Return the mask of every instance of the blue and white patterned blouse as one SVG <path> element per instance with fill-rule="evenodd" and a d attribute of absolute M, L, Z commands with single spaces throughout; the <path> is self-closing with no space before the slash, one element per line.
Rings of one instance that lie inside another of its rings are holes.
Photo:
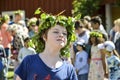
<path fill-rule="evenodd" d="M 109 71 L 109 80 L 120 80 L 120 60 L 117 56 L 113 55 L 112 56 L 107 58 L 107 60 Z"/>

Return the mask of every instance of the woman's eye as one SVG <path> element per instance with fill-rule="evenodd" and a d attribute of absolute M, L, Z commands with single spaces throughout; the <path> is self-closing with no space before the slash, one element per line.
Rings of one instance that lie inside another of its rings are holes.
<path fill-rule="evenodd" d="M 52 32 L 57 34 L 60 33 L 56 31 Z"/>
<path fill-rule="evenodd" d="M 63 33 L 63 35 L 67 36 L 67 33 Z"/>
<path fill-rule="evenodd" d="M 59 34 L 61 32 L 55 31 L 52 33 Z M 65 32 L 61 33 L 65 36 L 67 36 L 67 33 Z"/>

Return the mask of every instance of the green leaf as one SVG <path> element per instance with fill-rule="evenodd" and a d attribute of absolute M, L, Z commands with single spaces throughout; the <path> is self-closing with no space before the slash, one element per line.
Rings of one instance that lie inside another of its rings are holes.
<path fill-rule="evenodd" d="M 40 17 L 42 18 L 40 19 L 44 19 L 43 20 L 47 18 L 47 15 L 44 13 L 42 13 Z"/>
<path fill-rule="evenodd" d="M 79 14 L 76 16 L 75 17 L 76 20 L 80 20 L 81 16 L 81 14 Z"/>
<path fill-rule="evenodd" d="M 40 14 L 41 12 L 41 8 L 38 8 L 35 12 L 34 14 Z"/>

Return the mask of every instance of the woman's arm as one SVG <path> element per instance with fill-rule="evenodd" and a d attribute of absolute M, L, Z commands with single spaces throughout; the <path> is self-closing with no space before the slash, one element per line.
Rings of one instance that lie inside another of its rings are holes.
<path fill-rule="evenodd" d="M 108 78 L 108 72 L 106 66 L 107 66 L 106 61 L 105 53 L 104 52 L 103 53 L 101 49 L 101 55 L 103 67 L 104 73 L 106 78 L 107 76 Z"/>

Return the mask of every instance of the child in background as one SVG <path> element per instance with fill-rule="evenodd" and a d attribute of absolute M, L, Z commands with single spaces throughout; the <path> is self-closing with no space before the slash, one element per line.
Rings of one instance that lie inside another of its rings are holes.
<path fill-rule="evenodd" d="M 33 48 L 32 49 L 29 45 L 30 38 L 28 37 L 24 39 L 24 47 L 20 49 L 18 56 L 18 61 L 21 63 L 25 56 L 26 57 L 28 55 L 36 54 L 36 52 Z"/>
<path fill-rule="evenodd" d="M 76 54 L 75 61 L 75 67 L 78 74 L 78 80 L 88 80 L 88 73 L 89 69 L 88 62 L 88 54 L 85 50 L 85 41 L 83 40 L 78 41 L 76 44 L 78 45 L 76 47 L 78 51 Z"/>
<path fill-rule="evenodd" d="M 106 41 L 106 42 L 99 44 L 98 47 L 100 49 L 101 53 L 105 53 L 106 55 L 107 63 L 109 71 L 109 78 L 107 79 L 112 80 L 120 80 L 120 61 L 118 53 L 115 52 L 115 46 L 113 42 L 111 41 Z"/>
<path fill-rule="evenodd" d="M 104 80 L 104 73 L 105 71 L 103 61 L 104 63 L 103 54 L 101 54 L 99 49 L 98 49 L 97 45 L 103 42 L 104 38 L 103 39 L 103 34 L 99 32 L 95 31 L 91 31 L 93 32 L 90 32 L 90 40 L 89 38 L 90 42 L 89 42 L 91 46 L 91 50 L 89 51 L 91 51 L 90 55 L 91 55 L 90 59 L 91 57 L 90 62 L 90 66 L 89 71 L 88 80 Z"/>
<path fill-rule="evenodd" d="M 32 48 L 29 46 L 30 38 L 28 37 L 27 36 L 24 40 L 24 45 L 20 50 L 18 54 L 17 61 L 18 59 L 18 65 L 20 64 L 25 57 L 29 55 L 36 54 L 36 51 Z M 14 80 L 16 77 L 16 73 L 14 76 Z M 17 67 L 18 67 L 19 66 L 17 66 Z M 16 69 L 15 68 L 15 70 L 16 70 Z"/>

